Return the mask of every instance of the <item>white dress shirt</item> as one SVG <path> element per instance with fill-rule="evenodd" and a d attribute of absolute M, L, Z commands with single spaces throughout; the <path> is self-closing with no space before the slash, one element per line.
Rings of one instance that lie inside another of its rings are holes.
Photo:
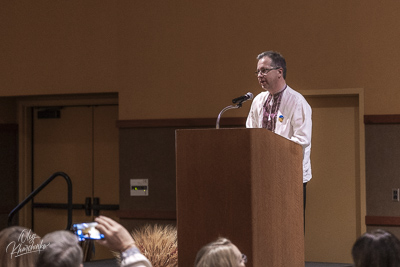
<path fill-rule="evenodd" d="M 310 158 L 311 146 L 312 124 L 312 111 L 310 106 L 303 96 L 288 86 L 283 93 L 280 106 L 276 117 L 277 121 L 276 122 L 275 133 L 280 135 L 303 146 L 303 183 L 307 182 L 312 178 Z M 263 114 L 264 110 L 263 106 L 270 93 L 266 91 L 257 95 L 253 100 L 249 114 L 247 118 L 246 125 L 247 128 L 262 128 L 263 124 Z"/>

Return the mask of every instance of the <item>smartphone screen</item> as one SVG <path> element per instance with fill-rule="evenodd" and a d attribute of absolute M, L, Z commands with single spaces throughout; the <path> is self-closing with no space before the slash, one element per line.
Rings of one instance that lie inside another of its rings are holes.
<path fill-rule="evenodd" d="M 73 224 L 73 229 L 74 233 L 78 236 L 79 241 L 90 240 L 94 240 L 103 239 L 104 235 L 99 232 L 95 227 L 97 224 L 97 222 L 90 222 L 86 223 Z"/>

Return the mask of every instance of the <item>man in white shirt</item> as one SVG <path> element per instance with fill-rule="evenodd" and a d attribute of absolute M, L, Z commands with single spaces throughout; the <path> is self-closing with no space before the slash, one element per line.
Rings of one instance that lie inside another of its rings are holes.
<path fill-rule="evenodd" d="M 312 111 L 310 106 L 302 95 L 291 88 L 286 84 L 286 62 L 282 55 L 274 51 L 266 51 L 257 56 L 258 61 L 256 75 L 259 83 L 265 91 L 260 93 L 254 98 L 246 123 L 246 128 L 265 128 L 299 144 L 303 147 L 303 182 L 304 204 L 304 212 L 306 201 L 306 188 L 307 182 L 312 178 L 311 171 L 310 155 L 311 149 L 312 121 Z"/>

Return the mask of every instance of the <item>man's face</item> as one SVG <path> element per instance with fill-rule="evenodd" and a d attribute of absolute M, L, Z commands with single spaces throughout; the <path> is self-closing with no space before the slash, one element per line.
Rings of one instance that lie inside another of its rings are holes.
<path fill-rule="evenodd" d="M 272 60 L 268 57 L 263 57 L 258 61 L 257 66 L 257 71 L 258 73 L 257 78 L 259 83 L 264 90 L 272 91 L 272 92 L 277 89 L 273 87 L 277 85 L 277 80 L 279 73 L 280 69 L 274 69 L 271 65 Z"/>

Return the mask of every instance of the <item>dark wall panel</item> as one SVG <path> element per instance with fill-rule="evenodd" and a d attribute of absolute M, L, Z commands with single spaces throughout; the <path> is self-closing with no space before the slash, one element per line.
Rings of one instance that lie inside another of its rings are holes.
<path fill-rule="evenodd" d="M 393 188 L 400 188 L 400 124 L 367 124 L 365 128 L 366 134 L 366 176 L 367 216 L 400 216 L 400 202 L 392 201 L 391 195 Z"/>
<path fill-rule="evenodd" d="M 8 214 L 18 203 L 18 132 L 18 128 L 16 124 L 0 124 L 0 230 L 7 227 Z M 14 222 L 17 222 L 17 214 L 14 218 Z"/>
<path fill-rule="evenodd" d="M 123 224 L 129 228 L 134 228 L 133 224 L 156 223 L 175 223 L 176 217 L 176 188 L 175 155 L 175 128 L 125 128 L 120 130 L 120 217 Z M 148 179 L 149 187 L 149 196 L 130 196 L 130 179 Z"/>

